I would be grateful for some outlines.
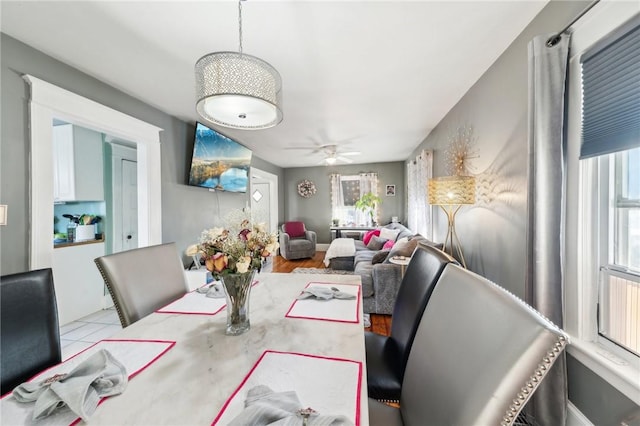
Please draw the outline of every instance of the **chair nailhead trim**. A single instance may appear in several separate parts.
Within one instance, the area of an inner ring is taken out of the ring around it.
[[[500,426],[512,426],[516,418],[515,413],[519,412],[520,408],[528,399],[533,393],[539,384],[541,380],[546,374],[554,359],[567,343],[567,339],[563,336],[558,336],[558,340],[554,345],[551,351],[543,357],[542,361],[527,381],[512,403],[508,408],[502,421]]]

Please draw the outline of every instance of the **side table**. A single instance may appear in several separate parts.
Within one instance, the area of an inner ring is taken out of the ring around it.
[[[401,256],[394,256],[389,259],[390,262],[394,264],[401,265],[401,277],[404,277],[406,265],[408,265],[411,259],[411,257]]]

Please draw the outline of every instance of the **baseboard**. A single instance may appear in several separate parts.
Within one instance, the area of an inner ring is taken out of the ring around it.
[[[573,404],[569,400],[567,407],[567,417],[566,426],[594,426],[584,414]]]
[[[330,245],[331,244],[316,244],[316,251],[327,251]]]

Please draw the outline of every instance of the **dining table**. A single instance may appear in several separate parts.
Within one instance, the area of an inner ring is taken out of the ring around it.
[[[161,309],[130,325],[108,340],[122,343],[140,341],[165,344],[151,362],[131,377],[125,391],[121,394],[103,399],[88,421],[92,425],[195,425],[226,424],[243,410],[248,390],[255,385],[266,385],[275,392],[295,391],[302,405],[313,409],[324,415],[344,415],[357,425],[368,425],[367,390],[361,283],[359,275],[278,273],[258,273],[250,295],[250,331],[237,336],[226,335],[226,309],[215,309],[210,312],[181,312],[175,309]],[[306,287],[323,286],[355,295],[354,300],[297,300]]]

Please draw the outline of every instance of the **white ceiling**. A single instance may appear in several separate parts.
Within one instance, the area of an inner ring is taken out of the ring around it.
[[[281,167],[314,166],[324,158],[322,152],[284,149],[291,147],[337,144],[342,151],[361,151],[362,155],[349,157],[359,163],[406,160],[409,155],[545,5],[548,1],[274,1],[253,0],[243,3],[243,51],[259,57],[273,65],[282,74],[284,121],[275,128],[257,131],[218,129],[253,150],[256,155]],[[233,1],[168,1],[106,2],[9,1],[3,0],[1,6],[1,28],[3,32],[155,107],[188,122],[196,122],[193,66],[197,59],[211,51],[238,50],[238,26],[237,3]]]

